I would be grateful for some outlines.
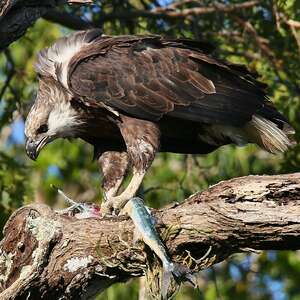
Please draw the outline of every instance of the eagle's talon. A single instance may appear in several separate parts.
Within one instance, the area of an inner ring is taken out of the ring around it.
[[[101,211],[103,216],[112,216],[114,211],[113,204],[111,201],[107,200],[106,201],[102,203],[101,207]]]
[[[101,211],[103,215],[119,215],[122,210],[127,203],[131,198],[130,199],[126,199],[122,197],[116,196],[117,197],[113,197],[106,201],[102,203],[101,207]]]
[[[117,215],[119,215],[122,210],[130,199],[125,199],[127,200],[121,199],[118,201],[119,200],[115,201],[114,200],[113,209],[114,213]]]
[[[103,192],[103,200],[104,202],[108,202],[108,197],[106,192]]]
[[[71,216],[73,216],[79,213],[81,213],[85,212],[85,210],[84,206],[80,203],[76,204],[73,204],[73,205],[69,207],[58,211],[59,213],[64,214]]]

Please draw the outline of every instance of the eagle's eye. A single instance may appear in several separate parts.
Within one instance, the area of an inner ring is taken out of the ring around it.
[[[38,134],[44,133],[48,131],[48,127],[47,124],[43,124],[37,129],[36,133],[37,131],[37,135]]]

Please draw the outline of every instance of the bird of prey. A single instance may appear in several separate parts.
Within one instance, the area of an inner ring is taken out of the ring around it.
[[[36,69],[39,79],[39,88],[37,96],[27,118],[25,127],[27,155],[34,160],[45,145],[57,138],[77,137],[93,145],[103,174],[103,186],[107,199],[102,207],[102,211],[107,213],[122,208],[136,193],[146,172],[158,151],[195,154],[206,154],[223,145],[232,143],[239,145],[254,143],[266,150],[273,153],[285,151],[293,142],[290,137],[294,132],[287,120],[272,104],[265,93],[265,85],[258,81],[255,74],[249,72],[245,67],[216,59],[209,53],[210,49],[206,44],[191,40],[166,38],[154,35],[144,36],[103,36],[98,29],[78,32],[58,40],[50,47],[41,51],[37,57]],[[132,179],[123,192],[118,194],[119,188],[128,169],[132,170]]]

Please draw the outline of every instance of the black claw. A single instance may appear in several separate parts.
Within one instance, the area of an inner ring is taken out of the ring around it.
[[[118,215],[119,215],[121,210],[118,208],[114,208],[112,213],[117,216]]]

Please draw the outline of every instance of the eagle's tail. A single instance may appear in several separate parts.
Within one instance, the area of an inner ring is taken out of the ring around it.
[[[266,118],[256,114],[253,116],[251,121],[246,124],[244,131],[250,141],[257,144],[264,149],[272,153],[284,152],[291,146],[295,144],[295,142],[292,137],[295,132],[294,130],[287,122],[280,120],[280,125]]]

